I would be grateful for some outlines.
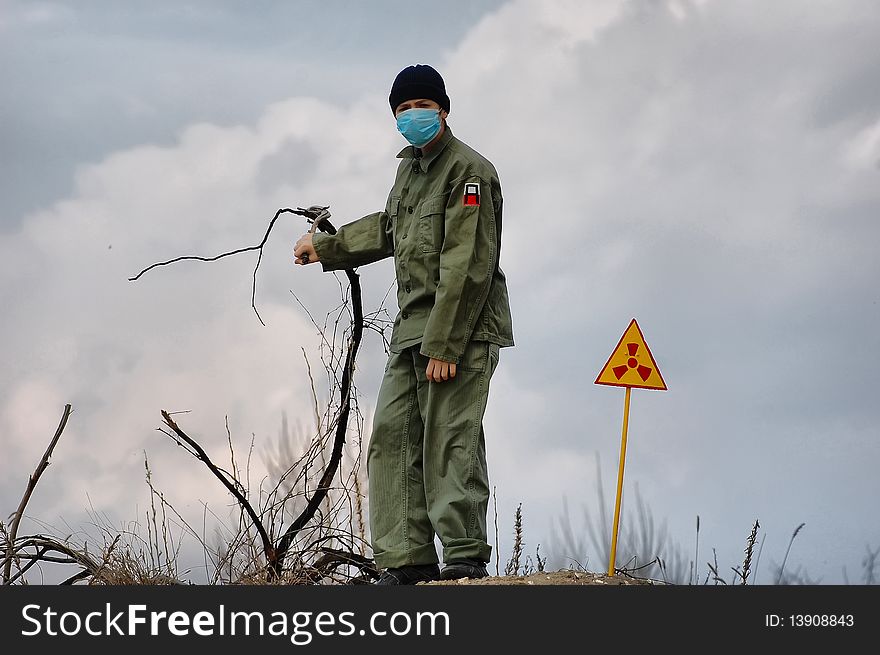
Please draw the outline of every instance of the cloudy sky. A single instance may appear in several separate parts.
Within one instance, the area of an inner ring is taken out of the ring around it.
[[[185,262],[127,281],[147,264],[185,254],[210,255],[258,242],[277,207],[329,203],[337,226],[383,207],[402,145],[386,101],[395,73],[413,63],[431,63],[446,77],[454,133],[495,162],[505,195],[502,267],[508,278],[516,347],[502,349],[485,421],[491,481],[496,490],[502,564],[510,553],[513,510],[522,502],[528,553],[539,543],[566,566],[551,530],[567,501],[576,528],[597,508],[597,459],[607,512],[613,511],[624,391],[592,383],[631,319],[637,318],[670,390],[633,392],[626,463],[624,521],[635,511],[635,489],[686,553],[694,553],[696,516],[700,515],[700,573],[714,548],[723,571],[741,565],[748,535],[757,518],[762,548],[756,582],[770,582],[797,525],[804,523],[786,564],[823,583],[860,582],[866,550],[879,548],[880,414],[875,380],[880,362],[880,261],[876,255],[880,204],[880,9],[873,0],[742,2],[681,0],[389,2],[208,3],[0,2],[0,436],[0,508],[6,517],[15,507],[68,402],[75,412],[29,507],[28,529],[76,530],[100,515],[121,526],[140,517],[149,498],[142,461],[147,452],[157,485],[181,512],[200,518],[202,501],[223,512],[227,501],[214,479],[158,432],[161,409],[184,412],[180,423],[219,457],[226,451],[225,417],[238,446],[264,449],[277,440],[283,415],[308,425],[312,404],[303,352],[319,368],[319,336],[292,291],[317,318],[339,305],[339,280],[317,267],[293,267],[291,245],[308,226],[299,216],[280,220],[266,249],[256,292],[264,327],[251,310],[251,254],[212,263]],[[367,331],[359,357],[360,406],[369,416],[386,359],[380,335]],[[395,278],[390,260],[360,269],[366,311],[376,310]],[[608,566],[591,550],[577,556],[593,571]]]

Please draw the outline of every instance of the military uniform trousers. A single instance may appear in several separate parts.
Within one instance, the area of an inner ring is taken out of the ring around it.
[[[486,521],[489,491],[483,423],[491,378],[498,363],[499,345],[488,341],[472,341],[467,344],[454,376],[441,382],[427,381],[426,374],[429,359],[420,353],[418,344],[390,353],[378,396],[367,460],[369,486],[371,539],[375,562],[380,569],[438,562],[433,536],[438,536],[442,545],[444,563],[465,557],[489,562],[492,548],[487,543]]]

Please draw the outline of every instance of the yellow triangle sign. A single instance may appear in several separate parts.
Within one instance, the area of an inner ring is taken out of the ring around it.
[[[613,386],[666,390],[667,387],[654,358],[645,341],[642,333],[634,317],[594,383]]]

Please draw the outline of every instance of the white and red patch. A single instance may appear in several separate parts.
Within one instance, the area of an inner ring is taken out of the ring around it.
[[[479,183],[465,183],[464,187],[463,204],[465,206],[480,206],[480,187]]]

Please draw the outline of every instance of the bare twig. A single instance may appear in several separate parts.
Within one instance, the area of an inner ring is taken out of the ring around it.
[[[342,455],[351,407],[351,388],[356,356],[363,332],[363,313],[360,282],[358,274],[351,269],[344,269],[350,283],[353,312],[352,334],[342,374],[340,397],[340,409],[337,423],[333,449],[330,459],[313,495],[303,512],[297,517],[283,535],[278,545],[277,569],[275,573],[280,574],[286,554],[295,536],[312,518],[326,496],[339,465]]]
[[[163,418],[174,434],[162,431],[189,447],[191,453],[206,464],[211,471],[235,497],[250,517],[262,540],[270,579],[280,578],[283,569],[285,556],[298,533],[312,520],[327,497],[342,458],[352,399],[352,382],[357,351],[363,334],[364,320],[359,278],[353,269],[344,269],[349,280],[353,313],[352,332],[340,382],[340,408],[336,423],[336,432],[332,452],[314,492],[304,509],[282,535],[276,547],[256,513],[241,490],[234,461],[231,475],[213,464],[201,446],[182,431],[171,418],[168,412],[162,411]],[[214,257],[184,256],[153,264],[129,280],[136,280],[142,275],[153,268],[183,260],[215,261],[226,256],[256,250],[259,254],[254,276],[252,306],[260,321],[264,324],[255,305],[256,274],[262,258],[263,248],[276,221],[281,214],[287,212],[305,216],[312,221],[311,234],[317,229],[335,235],[336,230],[328,219],[330,215],[327,206],[313,206],[306,209],[279,209],[271,221],[261,242],[257,245],[226,252]],[[342,306],[346,306],[345,292]],[[323,446],[319,453],[323,457]]]
[[[31,547],[36,549],[40,559],[44,561],[53,561],[45,557],[45,553],[52,551],[65,555],[72,561],[67,563],[76,563],[83,567],[84,571],[78,574],[79,578],[99,575],[101,565],[96,562],[86,553],[73,548],[51,537],[40,535],[26,537],[16,548],[20,550]]]
[[[263,544],[264,555],[270,566],[275,560],[275,550],[261,520],[247,499],[229,474],[221,470],[214,464],[201,446],[191,438],[176,424],[167,411],[162,409],[161,413],[166,423],[180,439],[184,441],[194,452],[196,457],[205,464],[214,475],[233,495],[248,514],[259,534]]]
[[[495,485],[493,485],[493,497],[494,513],[495,535],[495,544],[496,576],[500,576],[499,561],[499,554],[500,546],[499,539],[498,522],[497,499],[497,489]]]
[[[69,564],[76,563],[76,561],[70,558],[63,558],[46,556],[49,547],[43,547],[35,555],[18,555],[16,558],[30,560],[26,565],[22,566],[18,572],[10,578],[6,584],[13,584],[18,578],[23,577],[26,572],[34,565],[41,561]]]
[[[717,553],[714,547],[713,550],[713,554],[714,564],[707,562],[707,565],[712,574],[713,578],[712,578],[716,586],[720,583],[724,585],[727,585],[726,581],[720,577],[719,572],[719,567],[717,559]]]
[[[26,507],[32,495],[39,478],[48,466],[51,455],[66,425],[72,410],[72,406],[67,404],[55,433],[48,447],[36,469],[30,477],[25,493],[11,523],[8,538],[3,577],[4,584],[10,584],[11,570],[15,548],[15,542],[20,522]]]
[[[326,576],[340,566],[355,566],[362,574],[374,579],[378,577],[378,572],[372,559],[356,553],[325,547],[319,550],[324,554],[316,560],[312,567],[319,572],[319,577],[314,581],[317,581]]]
[[[290,213],[305,216],[313,221],[312,232],[316,227],[331,234],[335,234],[336,230],[324,214],[329,207],[314,206],[307,209],[298,207],[297,209],[281,208],[277,210],[268,227],[260,243],[253,246],[244,247],[222,253],[212,257],[192,256],[181,256],[168,260],[155,263],[143,269],[133,277],[127,278],[131,281],[136,281],[144,274],[154,268],[186,260],[193,260],[209,262],[216,261],[225,257],[251,251],[258,251],[258,259],[253,273],[252,296],[252,307],[260,322],[266,326],[255,305],[256,277],[262,259],[263,249],[276,222],[280,215],[284,213]]]
[[[665,576],[666,566],[665,562],[660,557],[656,557],[651,561],[641,565],[629,567],[625,565],[623,567],[615,569],[615,573],[619,574],[625,577],[656,582],[662,581],[649,577],[640,577],[632,574],[642,570],[649,570],[655,566],[664,574],[664,578],[662,582],[669,583]]]

